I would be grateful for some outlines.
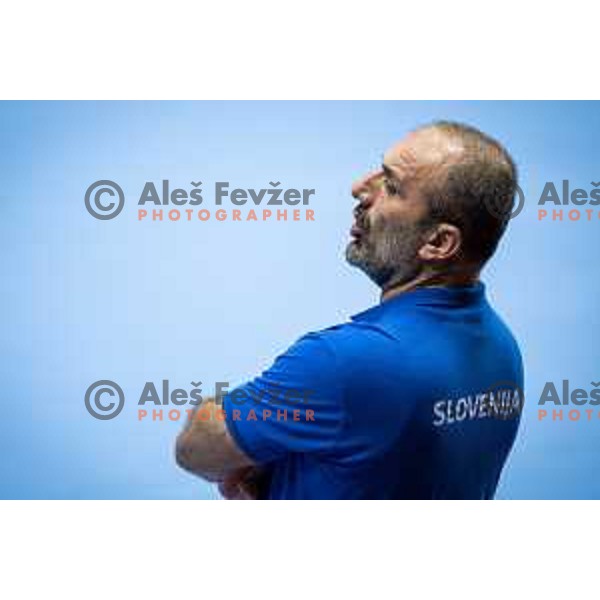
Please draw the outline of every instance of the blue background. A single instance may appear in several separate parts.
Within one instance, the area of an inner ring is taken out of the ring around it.
[[[600,498],[600,418],[590,422],[538,422],[536,404],[545,382],[570,379],[573,387],[591,388],[591,382],[600,380],[598,367],[600,219],[575,222],[537,221],[537,200],[545,181],[567,179],[587,190],[599,179],[600,104],[596,103],[514,102],[118,103],[0,103],[0,225],[2,300],[2,417],[0,421],[0,498],[217,498],[214,488],[176,469],[172,443],[181,423],[136,421],[136,402],[147,380],[190,390],[190,382],[201,380],[207,394],[216,381],[241,382],[255,375],[304,332],[336,323],[378,301],[377,289],[359,272],[346,265],[343,256],[351,220],[350,182],[381,162],[382,153],[414,126],[439,118],[462,120],[483,129],[507,145],[519,166],[527,201],[483,275],[492,300],[519,338],[525,356],[527,406],[517,443],[497,491],[500,498]],[[137,222],[135,205],[145,182],[163,180],[189,190],[191,181],[203,180],[203,207],[213,211],[213,182],[230,181],[232,187],[261,188],[278,179],[285,188],[315,188],[315,222]],[[94,420],[84,408],[84,394],[91,382],[111,378],[123,388],[127,401],[120,417],[109,421]],[[117,219],[96,221],[85,209],[83,198],[88,185],[99,179],[116,180],[125,192],[126,206]]]

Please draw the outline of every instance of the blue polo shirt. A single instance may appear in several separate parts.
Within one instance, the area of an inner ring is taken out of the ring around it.
[[[264,465],[271,475],[268,497],[272,499],[363,499],[441,498],[488,499],[494,495],[501,471],[515,439],[523,401],[523,370],[520,352],[514,337],[486,299],[483,283],[471,286],[419,288],[382,303],[353,317],[349,322],[303,336],[258,377],[224,397],[227,428],[242,450],[259,465]]]

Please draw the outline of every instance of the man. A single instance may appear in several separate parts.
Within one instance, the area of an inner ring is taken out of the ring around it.
[[[364,271],[381,289],[381,303],[340,325],[303,336],[264,373],[225,398],[222,418],[218,418],[219,406],[211,400],[202,409],[211,418],[192,418],[177,440],[176,456],[181,467],[219,484],[224,495],[231,498],[354,498],[373,499],[406,498],[492,498],[519,424],[524,374],[519,349],[510,331],[487,302],[479,273],[495,250],[510,218],[517,184],[515,166],[503,146],[471,126],[441,121],[414,131],[385,154],[382,167],[354,184],[351,192],[358,202],[347,252],[348,261]]]

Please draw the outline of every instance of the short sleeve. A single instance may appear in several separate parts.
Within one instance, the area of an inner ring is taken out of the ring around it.
[[[306,453],[324,455],[334,452],[337,437],[344,420],[341,388],[341,376],[333,347],[322,332],[306,334],[275,360],[272,366],[258,377],[238,388],[225,396],[223,405],[228,430],[244,452],[260,465],[283,459],[290,453]]]

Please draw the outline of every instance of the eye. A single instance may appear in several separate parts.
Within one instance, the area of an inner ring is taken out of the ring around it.
[[[401,184],[397,181],[386,176],[383,181],[384,188],[389,195],[396,196],[402,196],[402,188]]]

